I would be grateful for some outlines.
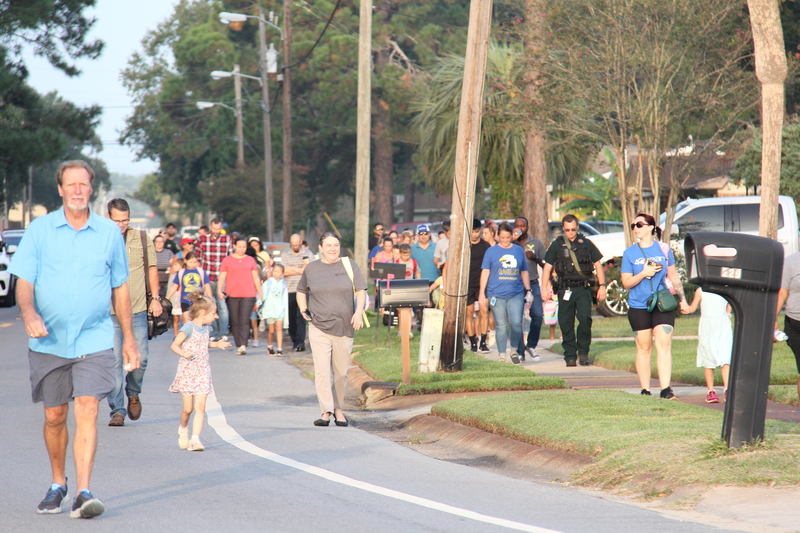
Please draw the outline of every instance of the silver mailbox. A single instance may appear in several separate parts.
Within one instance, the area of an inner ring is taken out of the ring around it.
[[[427,306],[429,302],[429,283],[427,279],[418,279],[398,280],[378,280],[379,296],[379,306],[386,308],[411,307],[414,306]]]

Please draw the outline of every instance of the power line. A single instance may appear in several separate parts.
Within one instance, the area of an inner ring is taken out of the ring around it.
[[[314,44],[311,49],[307,51],[305,55],[295,63],[289,66],[283,66],[282,68],[290,69],[304,62],[310,55],[319,43],[326,32],[331,23],[336,12],[341,4],[341,0],[337,0],[337,2],[332,11],[330,16],[327,21],[325,26]]]

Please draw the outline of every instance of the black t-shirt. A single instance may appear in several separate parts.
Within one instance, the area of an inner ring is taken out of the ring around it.
[[[476,244],[471,244],[471,254],[469,274],[469,289],[478,289],[480,285],[481,269],[482,264],[486,251],[491,247],[488,243],[482,239]]]
[[[177,255],[180,251],[179,247],[177,245],[174,241],[170,239],[166,239],[165,242],[165,247],[173,252],[173,254]]]

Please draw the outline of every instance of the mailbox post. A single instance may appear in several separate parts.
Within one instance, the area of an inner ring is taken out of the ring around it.
[[[427,306],[429,301],[429,283],[427,279],[398,279],[393,280],[378,280],[379,298],[379,305],[384,308],[398,309],[399,327],[401,339],[402,375],[404,384],[410,384],[410,343],[411,321],[411,307],[419,305]]]
[[[784,254],[783,245],[771,239],[745,234],[717,232],[691,232],[685,238],[685,253],[689,282],[699,285],[702,289],[725,297],[736,314],[730,379],[721,437],[733,448],[763,440],[773,344],[773,334],[778,292],[780,288]]]

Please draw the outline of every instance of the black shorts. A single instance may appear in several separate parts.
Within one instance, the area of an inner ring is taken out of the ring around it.
[[[796,365],[800,373],[800,322],[785,315],[784,330],[788,337],[787,344],[792,350],[796,360]]]
[[[479,287],[468,288],[467,296],[467,300],[466,302],[467,306],[473,305],[474,303],[479,301],[480,289]]]
[[[630,308],[628,312],[628,320],[634,332],[639,331],[653,329],[659,325],[668,325],[674,327],[675,317],[674,311],[662,312],[656,309],[651,313],[644,309]]]
[[[181,309],[183,313],[187,313],[189,310],[191,306],[191,304],[189,303],[181,302]]]

